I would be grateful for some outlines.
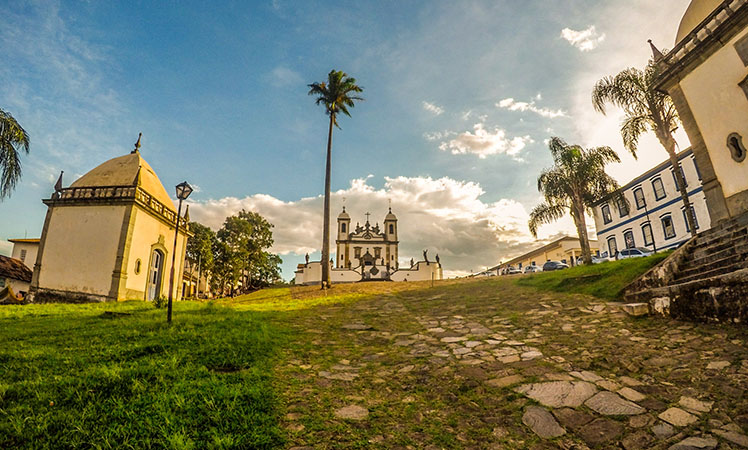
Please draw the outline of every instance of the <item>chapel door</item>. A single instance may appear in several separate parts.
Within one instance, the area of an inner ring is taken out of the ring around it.
[[[163,265],[163,253],[158,250],[154,250],[151,260],[151,263],[149,269],[149,273],[147,293],[147,300],[151,301],[157,298],[160,294],[160,288],[162,279]]]

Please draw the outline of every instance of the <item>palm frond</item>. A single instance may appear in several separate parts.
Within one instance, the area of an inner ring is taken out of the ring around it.
[[[528,224],[529,229],[533,237],[537,237],[537,232],[540,225],[552,223],[563,217],[566,213],[568,208],[564,206],[560,205],[545,203],[541,203],[534,208],[531,212]]]
[[[30,138],[28,134],[11,114],[1,109],[0,110],[0,200],[4,198],[8,197],[21,177],[22,173],[20,157],[20,150],[28,154],[30,150]]]

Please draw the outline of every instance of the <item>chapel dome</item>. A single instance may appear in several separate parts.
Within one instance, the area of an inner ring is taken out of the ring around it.
[[[143,159],[137,150],[126,155],[111,159],[99,165],[72,183],[70,187],[97,187],[132,186],[136,184],[136,180],[140,187],[170,209],[174,209],[174,204],[155,172],[147,162]]]
[[[385,221],[397,221],[397,219],[396,217],[392,212],[390,208],[389,211],[385,218]]]
[[[677,32],[675,44],[678,44],[715,10],[724,0],[692,0],[685,13],[681,21]]]
[[[339,214],[338,219],[350,219],[350,215],[345,211],[345,207],[343,207],[343,209],[341,213]]]

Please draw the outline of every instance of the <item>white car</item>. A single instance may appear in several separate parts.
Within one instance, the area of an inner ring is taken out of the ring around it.
[[[619,251],[618,255],[618,259],[635,258],[640,257],[644,257],[649,256],[653,254],[653,252],[646,248],[640,247],[630,248]]]
[[[526,274],[531,273],[542,272],[542,268],[538,266],[532,265],[530,265],[525,267],[524,272]]]
[[[506,273],[507,275],[520,274],[522,273],[522,270],[513,266],[511,266],[506,269]]]

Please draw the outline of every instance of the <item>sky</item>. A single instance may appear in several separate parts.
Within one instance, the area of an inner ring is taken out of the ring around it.
[[[0,107],[12,114],[31,135],[31,153],[23,156],[23,178],[10,198],[0,202],[0,252],[8,252],[7,238],[40,236],[46,210],[40,199],[49,197],[61,170],[65,186],[106,160],[129,152],[142,131],[141,152],[170,193],[184,179],[196,188],[189,200],[191,218],[218,230],[226,217],[244,209],[259,212],[274,225],[274,251],[283,257],[283,277],[289,280],[306,253],[319,258],[328,117],[307,93],[309,83],[324,80],[331,69],[343,70],[363,87],[363,98],[334,132],[332,167],[332,222],[345,204],[355,224],[371,212],[371,222],[382,222],[389,204],[398,218],[401,263],[420,257],[423,249],[440,256],[446,276],[464,275],[485,269],[565,234],[576,234],[570,217],[541,228],[536,240],[526,226],[531,209],[542,200],[536,186],[537,174],[552,163],[546,142],[552,135],[586,147],[612,146],[624,160],[606,169],[622,184],[667,158],[652,135],[641,140],[638,161],[623,149],[619,132],[621,113],[612,107],[605,116],[593,110],[590,97],[595,81],[629,67],[643,67],[650,56],[648,38],[662,50],[673,47],[677,26],[690,0],[645,0],[343,1],[146,1],[112,2],[0,0],[4,13],[0,33]],[[683,149],[689,142],[681,130],[675,136]]]

